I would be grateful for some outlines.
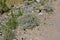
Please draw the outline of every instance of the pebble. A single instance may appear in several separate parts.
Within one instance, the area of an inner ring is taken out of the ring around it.
[[[35,1],[40,2],[42,0],[37,0]]]
[[[43,15],[45,13],[40,12],[39,15]]]

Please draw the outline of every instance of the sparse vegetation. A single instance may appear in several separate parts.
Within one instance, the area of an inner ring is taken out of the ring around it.
[[[4,36],[4,40],[13,40],[15,38],[15,29],[17,29],[17,27],[19,27],[25,30],[25,29],[32,29],[35,28],[36,26],[39,26],[41,22],[41,17],[43,17],[44,16],[45,17],[45,15],[42,16],[42,15],[39,16],[38,12],[40,9],[41,6],[44,6],[44,8],[41,9],[42,10],[45,12],[49,13],[49,12],[53,12],[53,8],[50,5],[47,5],[45,6],[45,3],[47,3],[49,0],[40,0],[40,2],[36,2],[36,0],[25,0],[23,1],[23,0],[20,0],[18,1],[18,0],[15,1],[15,0],[9,0],[6,2],[6,0],[0,0],[0,6],[2,10],[5,12],[8,12],[8,13],[11,12],[11,14],[10,15],[7,15],[9,17],[7,22],[3,24],[3,23],[1,25],[2,26],[2,31]],[[18,6],[19,8],[15,7],[15,6]],[[9,9],[9,7],[11,8],[11,10]],[[22,4],[22,5],[19,5],[19,4]],[[24,3],[26,3],[24,4]],[[28,4],[26,5],[26,4]],[[8,6],[10,6],[8,7]],[[23,9],[21,10],[21,9]],[[37,10],[36,10],[37,9]],[[10,11],[9,10],[10,10]],[[9,12],[8,12],[9,11]],[[36,12],[36,13],[35,13]],[[42,19],[43,19],[43,18]]]
[[[38,15],[37,14],[27,13],[28,14],[24,14],[24,15],[19,17],[18,20],[18,22],[21,28],[22,27],[24,29],[31,29],[37,26],[39,26],[40,22],[40,19]]]

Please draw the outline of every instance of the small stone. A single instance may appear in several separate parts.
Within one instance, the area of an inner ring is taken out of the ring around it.
[[[24,38],[20,38],[23,40],[24,40]]]
[[[0,9],[0,14],[2,15],[4,12],[4,10]]]
[[[40,11],[39,15],[43,15],[42,11],[41,13]]]
[[[40,2],[40,0],[36,0],[36,2]]]

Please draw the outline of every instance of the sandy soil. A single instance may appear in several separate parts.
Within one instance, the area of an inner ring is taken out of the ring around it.
[[[41,36],[41,40],[60,40],[60,5],[59,4],[60,4],[60,0],[58,0],[54,3],[54,7],[55,7],[55,15],[54,16],[53,15],[51,21],[49,22],[47,21],[48,22],[46,27],[46,30],[43,30],[47,32],[43,32],[43,36]],[[47,31],[46,30],[47,30]]]

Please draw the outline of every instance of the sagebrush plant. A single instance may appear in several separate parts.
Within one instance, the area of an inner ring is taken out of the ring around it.
[[[37,26],[39,26],[40,22],[40,18],[39,15],[34,13],[35,14],[31,13],[27,13],[23,15],[18,18],[18,22],[19,26],[23,29],[31,29]]]

